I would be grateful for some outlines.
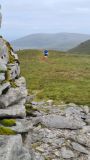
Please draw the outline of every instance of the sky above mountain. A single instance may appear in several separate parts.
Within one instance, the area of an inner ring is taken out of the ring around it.
[[[37,33],[53,33],[62,32],[81,33],[90,34],[90,0],[17,0],[19,1],[13,0],[0,0],[0,4],[2,5],[2,12],[3,18],[1,31],[0,31],[3,36],[8,39],[11,40],[30,34]]]

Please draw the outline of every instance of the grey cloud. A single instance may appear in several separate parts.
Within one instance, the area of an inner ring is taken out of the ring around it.
[[[88,28],[90,27],[90,20],[89,22],[90,16],[90,0],[17,0],[19,1],[13,0],[14,1],[8,0],[1,0],[3,16],[3,23],[1,31],[2,33],[3,34],[7,36],[7,38],[12,39],[16,38],[29,34],[40,32],[75,32],[90,33]]]

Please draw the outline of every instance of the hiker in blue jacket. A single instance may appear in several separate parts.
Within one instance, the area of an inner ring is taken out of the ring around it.
[[[48,50],[44,50],[44,52],[43,52],[45,57],[48,57]]]

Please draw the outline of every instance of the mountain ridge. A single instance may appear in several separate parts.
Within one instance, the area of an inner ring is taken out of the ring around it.
[[[85,34],[71,33],[66,33],[62,32],[64,33],[41,33],[31,34],[15,40],[11,42],[11,43],[15,50],[16,49],[45,49],[45,48],[53,50],[59,50],[66,51],[77,46],[77,45],[86,40],[90,39],[90,35]]]
[[[85,53],[90,54],[90,40],[86,40],[88,41],[85,41],[77,46],[77,47],[70,49],[69,52],[76,53]]]

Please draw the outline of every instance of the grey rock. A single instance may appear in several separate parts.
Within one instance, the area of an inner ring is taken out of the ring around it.
[[[64,111],[66,116],[68,117],[72,117],[71,116],[76,119],[78,120],[87,118],[85,117],[85,113],[84,113],[83,109],[77,106],[73,106],[75,107],[70,107],[68,108]]]
[[[88,113],[86,117],[86,120],[85,120],[89,126],[90,124],[90,113]]]
[[[18,64],[19,63],[15,63],[11,64],[9,62],[8,66],[9,68],[10,80],[12,80],[18,77],[19,77],[20,73],[20,68]]]
[[[0,72],[3,72],[7,71],[7,67],[6,66],[3,62],[4,61],[0,59]],[[0,74],[1,74],[2,73],[0,73]]]
[[[14,105],[5,109],[0,109],[0,118],[10,118],[8,117],[13,118],[20,118],[18,117],[22,118],[26,117],[26,113],[25,106],[20,104],[21,105],[17,104],[19,105]]]
[[[90,133],[90,124],[89,126],[85,126],[82,128],[82,132],[85,133]]]
[[[29,150],[27,150],[23,147],[21,135],[17,135],[15,136],[0,136],[0,159],[3,160],[31,160],[31,156],[28,151]]]
[[[27,133],[32,130],[33,126],[32,122],[30,120],[22,119],[17,119],[16,122],[16,126],[11,127],[12,130],[17,132],[19,134],[23,133]]]
[[[10,87],[10,83],[9,82],[7,82],[1,85],[0,85],[0,96],[5,89],[8,89]],[[2,108],[3,103],[2,102],[0,103],[0,108]],[[0,97],[1,97],[1,96]],[[0,98],[1,99],[1,98]]]
[[[24,147],[21,148],[23,149],[19,152],[22,152],[18,155],[18,159],[16,160],[32,160],[32,158],[30,152]]]
[[[73,142],[72,141],[72,145],[73,149],[82,153],[87,154],[89,153],[87,149],[83,146],[77,143]]]
[[[16,85],[19,87],[26,88],[26,81],[24,77],[19,77],[19,78],[15,80]]]
[[[0,73],[0,82],[4,81],[5,79],[5,73]]]
[[[70,150],[65,148],[66,147],[62,147],[61,150],[61,152],[62,158],[67,159],[69,159],[75,157],[74,153]]]
[[[71,139],[69,140],[74,141],[78,143],[87,147],[90,147],[90,133],[83,133],[81,129],[81,132],[74,132],[76,131],[69,132],[65,132],[64,130],[63,136],[67,139]]]
[[[27,94],[27,90],[24,88],[19,87],[21,88],[16,87],[18,88],[10,88],[7,93],[8,94],[3,95],[5,96],[1,95],[0,98],[0,104],[2,104],[3,108],[5,108],[11,105],[16,104],[21,100],[26,98]]]
[[[56,115],[52,115],[50,116],[45,116],[42,118],[41,119],[41,123],[46,126],[52,128],[56,128],[59,129],[57,128],[64,129],[80,129],[81,128],[86,124],[82,121],[80,121],[72,117],[67,117]]]
[[[90,110],[88,106],[85,105],[83,108],[83,109],[86,114],[88,114]]]
[[[7,64],[9,60],[8,48],[4,39],[2,38],[0,38],[0,49],[1,47],[0,54],[0,61],[4,62],[3,63],[3,64]]]

